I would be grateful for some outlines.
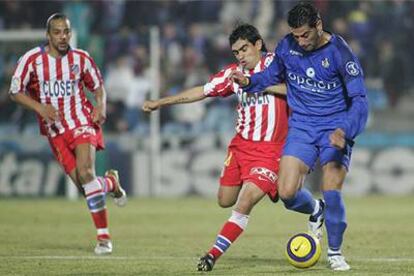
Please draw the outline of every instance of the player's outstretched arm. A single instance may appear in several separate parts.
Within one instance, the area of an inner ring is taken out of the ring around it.
[[[23,93],[13,93],[15,94],[10,94],[10,98],[15,102],[25,107],[26,108],[34,111],[43,118],[46,122],[51,123],[55,122],[55,121],[59,120],[59,112],[53,106],[49,104],[45,105],[38,102]]]
[[[259,93],[263,91],[268,87],[280,84],[285,80],[283,80],[284,70],[284,66],[279,58],[275,58],[267,68],[260,72],[254,74],[250,77],[244,76],[244,74],[237,70],[233,70],[228,78],[232,81],[239,84],[246,92],[251,93]]]
[[[166,97],[156,100],[149,100],[144,102],[142,109],[145,112],[151,112],[160,108],[163,106],[170,105],[188,103],[190,103],[202,100],[205,98],[203,86],[198,86],[183,91],[175,95]]]
[[[274,85],[266,88],[265,91],[266,92],[270,94],[283,95],[287,95],[287,89],[286,84],[283,83],[283,84]]]

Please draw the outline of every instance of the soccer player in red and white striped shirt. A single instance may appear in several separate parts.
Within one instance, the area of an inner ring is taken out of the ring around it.
[[[270,87],[261,93],[255,94],[249,94],[230,80],[229,76],[233,70],[238,70],[249,76],[263,70],[270,64],[275,57],[267,51],[263,41],[258,31],[253,25],[244,24],[237,27],[232,33],[229,38],[232,51],[238,62],[227,67],[211,77],[208,83],[203,86],[194,87],[172,96],[153,101],[146,101],[143,106],[143,111],[150,112],[166,105],[189,103],[202,100],[208,97],[226,97],[234,94],[238,97],[236,133],[228,148],[228,153],[220,181],[220,187],[218,193],[218,202],[221,207],[226,208],[235,205],[231,216],[221,230],[213,246],[207,254],[200,259],[197,269],[201,271],[207,271],[212,270],[216,260],[222,255],[246,228],[252,208],[267,194],[272,200],[277,201],[277,185],[279,162],[287,133],[288,115],[288,109],[285,97],[286,89],[285,84]],[[287,209],[308,214],[312,214],[317,209],[316,202],[308,191],[303,189],[293,201],[284,203]]]
[[[112,244],[108,229],[108,221],[105,200],[107,192],[114,197],[115,203],[119,206],[126,205],[126,194],[120,185],[117,171],[109,169],[103,178],[95,175],[95,158],[96,150],[102,150],[104,146],[103,136],[101,126],[104,122],[106,117],[106,93],[104,88],[101,74],[92,58],[86,51],[71,48],[69,44],[72,34],[69,20],[64,14],[56,13],[49,17],[47,21],[47,44],[32,49],[25,53],[19,60],[12,79],[9,93],[12,100],[36,112],[39,123],[41,134],[47,137],[56,158],[66,172],[84,195],[97,231],[98,242],[95,250],[95,254],[107,254],[112,252]],[[95,95],[96,105],[92,105],[85,95],[84,86]]]

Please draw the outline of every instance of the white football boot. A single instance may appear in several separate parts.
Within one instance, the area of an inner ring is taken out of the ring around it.
[[[124,207],[127,203],[127,195],[125,191],[122,187],[120,183],[118,171],[116,170],[108,170],[105,174],[105,176],[111,176],[116,179],[116,183],[114,183],[115,187],[115,191],[109,194],[114,198],[114,202],[117,206],[121,207]]]
[[[319,208],[317,213],[309,217],[308,228],[309,233],[321,241],[323,234],[324,213],[325,209],[325,202],[321,199],[319,199],[317,204],[319,204]]]
[[[95,254],[98,255],[104,255],[111,254],[113,249],[112,243],[111,240],[98,240],[97,244],[94,250]]]
[[[346,262],[344,256],[340,255],[334,255],[332,256],[328,256],[328,264],[331,269],[335,271],[347,271],[351,269],[350,265]]]

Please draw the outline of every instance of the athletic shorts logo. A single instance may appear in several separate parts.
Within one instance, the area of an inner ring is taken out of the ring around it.
[[[276,183],[278,177],[276,173],[266,168],[262,167],[253,167],[250,171],[250,175],[259,175],[258,178],[260,180],[265,181],[263,180],[268,180],[272,182],[272,183]]]
[[[94,128],[89,126],[83,126],[76,128],[74,131],[74,138],[76,138],[80,136],[82,136],[82,138],[86,138],[88,136],[92,135],[96,135],[96,132]]]
[[[358,66],[355,62],[351,61],[350,61],[346,63],[346,70],[349,75],[354,76],[358,76],[360,72],[360,70]]]

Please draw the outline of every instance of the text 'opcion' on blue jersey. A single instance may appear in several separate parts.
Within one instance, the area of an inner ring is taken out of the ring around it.
[[[246,90],[255,93],[262,91],[267,87],[282,82],[286,82],[288,90],[288,103],[294,115],[303,116],[317,120],[344,117],[344,124],[338,127],[344,128],[347,138],[352,139],[364,129],[368,111],[366,99],[366,92],[361,65],[345,41],[339,36],[332,34],[328,43],[313,51],[305,51],[298,44],[292,34],[287,34],[280,42],[275,51],[276,56],[271,65],[264,71],[254,74],[250,79],[250,83]]]

